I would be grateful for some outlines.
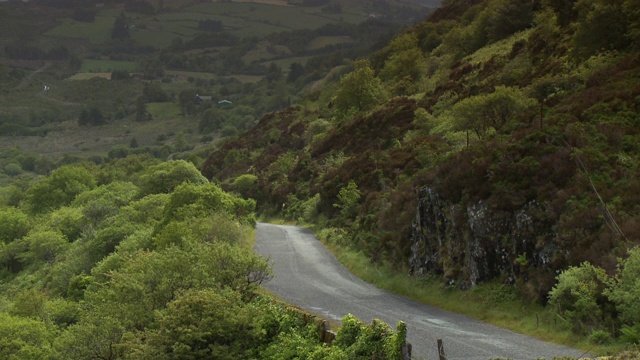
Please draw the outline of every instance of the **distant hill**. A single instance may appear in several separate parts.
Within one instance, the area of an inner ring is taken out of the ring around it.
[[[88,1],[80,3],[64,0],[39,0],[23,4],[7,3],[0,5],[0,92],[0,149],[20,148],[56,160],[65,155],[81,156],[99,162],[109,158],[109,151],[115,148],[114,153],[150,152],[163,157],[192,150],[209,148],[214,140],[235,135],[251,127],[263,114],[295,103],[310,88],[339,72],[346,60],[364,56],[381,47],[405,26],[431,10],[422,6],[395,1],[376,3],[356,1],[330,4],[326,1],[308,4],[294,2],[289,5],[247,2],[155,1]],[[99,121],[80,120],[82,114],[92,110]],[[188,145],[176,147],[176,135],[181,133]],[[195,94],[200,94],[210,101],[195,106]],[[224,99],[231,105],[221,109],[216,105]]]

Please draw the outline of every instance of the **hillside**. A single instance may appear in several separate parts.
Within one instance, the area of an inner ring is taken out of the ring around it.
[[[305,96],[297,105],[262,117],[255,127],[212,153],[201,168],[206,176],[229,190],[256,199],[260,212],[323,225],[328,241],[365,252],[376,263],[386,263],[415,275],[435,276],[448,286],[467,289],[487,281],[513,286],[523,300],[546,304],[549,299],[562,318],[574,323],[574,331],[586,334],[600,330],[617,337],[621,326],[627,334],[638,333],[637,320],[624,296],[637,296],[637,283],[623,276],[637,275],[637,256],[631,249],[640,243],[638,122],[640,106],[640,70],[638,2],[577,1],[573,2],[496,0],[450,0],[418,25],[411,27],[370,58],[352,63],[351,71],[322,90]]]

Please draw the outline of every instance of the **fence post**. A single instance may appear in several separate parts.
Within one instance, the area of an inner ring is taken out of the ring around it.
[[[438,339],[437,341],[437,345],[438,349],[439,360],[446,360],[446,357],[443,345],[442,339]]]
[[[406,342],[402,345],[402,360],[411,360],[412,346],[410,343]]]

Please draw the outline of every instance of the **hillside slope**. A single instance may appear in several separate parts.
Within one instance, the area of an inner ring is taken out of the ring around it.
[[[446,283],[466,288],[493,279],[516,285],[524,297],[545,302],[559,272],[586,260],[614,274],[617,259],[638,243],[640,217],[638,163],[640,72],[637,9],[634,2],[578,1],[567,9],[556,1],[448,0],[425,21],[408,30],[367,61],[354,62],[353,71],[293,107],[263,117],[257,126],[210,155],[202,168],[204,175],[222,183],[226,188],[256,198],[260,209],[296,220],[319,221],[326,226],[344,229],[341,241],[365,252],[375,261],[388,262],[417,274],[436,273]]]

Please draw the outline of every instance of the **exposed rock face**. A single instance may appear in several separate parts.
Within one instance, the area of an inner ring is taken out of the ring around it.
[[[553,223],[546,214],[543,206],[534,201],[530,202],[515,212],[509,212],[492,209],[483,201],[466,204],[453,204],[441,198],[432,187],[424,187],[419,190],[417,214],[413,224],[410,264],[412,273],[418,275],[430,273],[442,275],[449,284],[457,283],[462,288],[473,287],[479,282],[497,278],[513,283],[519,276],[526,276],[528,268],[543,268],[554,271],[552,261],[559,256],[566,257],[557,244]]]

